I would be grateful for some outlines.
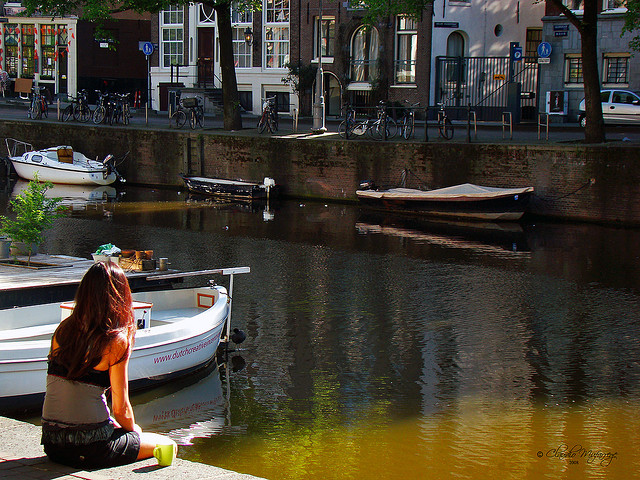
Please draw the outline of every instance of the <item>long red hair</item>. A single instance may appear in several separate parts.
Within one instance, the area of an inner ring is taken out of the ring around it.
[[[74,309],[70,316],[59,325],[54,335],[59,347],[51,352],[50,358],[67,368],[67,376],[71,379],[79,378],[89,370],[98,365],[114,340],[124,332],[128,341],[128,347],[117,363],[125,360],[130,353],[135,332],[135,324],[132,306],[131,292],[127,277],[119,266],[111,262],[100,262],[92,265],[85,274],[76,292]]]

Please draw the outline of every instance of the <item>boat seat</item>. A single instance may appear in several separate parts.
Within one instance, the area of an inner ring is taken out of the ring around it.
[[[15,341],[38,340],[46,339],[50,338],[59,324],[49,324],[38,326],[26,327],[0,331],[0,341]]]

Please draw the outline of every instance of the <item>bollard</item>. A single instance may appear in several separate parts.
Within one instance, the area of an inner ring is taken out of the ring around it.
[[[424,127],[425,133],[425,137],[424,141],[427,142],[428,142],[428,114],[429,108],[427,107],[425,107],[425,129]]]
[[[293,110],[293,131],[296,132],[298,131],[298,110],[299,109],[295,108]]]
[[[149,103],[145,104],[145,124],[148,125],[148,104]]]
[[[57,102],[57,118],[59,122],[61,120],[60,107],[60,100],[58,97]]]

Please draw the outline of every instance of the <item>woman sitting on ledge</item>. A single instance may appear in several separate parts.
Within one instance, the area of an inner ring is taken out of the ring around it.
[[[53,335],[49,358],[46,391],[42,416],[42,442],[45,452],[52,461],[78,468],[100,468],[121,465],[151,457],[156,446],[176,443],[167,437],[152,433],[143,433],[135,421],[128,391],[128,367],[136,329],[132,307],[132,298],[127,278],[119,266],[111,262],[93,264],[85,274],[77,290],[74,309],[71,315],[60,324]],[[108,409],[105,393],[110,386],[113,418]]]

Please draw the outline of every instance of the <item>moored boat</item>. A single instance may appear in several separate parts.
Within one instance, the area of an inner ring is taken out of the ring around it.
[[[377,190],[369,188],[362,188],[356,191],[356,196],[363,205],[383,210],[440,217],[456,218],[470,220],[497,221],[517,221],[524,215],[531,197],[534,191],[534,187],[510,188],[487,187],[466,183],[458,185],[432,190],[423,190],[407,188],[392,188],[384,190]]]
[[[181,175],[182,178],[190,192],[224,199],[248,201],[265,200],[269,198],[273,190],[276,186],[275,180],[269,177],[265,177],[262,183],[250,182],[246,181],[186,175]]]
[[[165,382],[203,368],[213,360],[221,340],[225,343],[229,338],[231,300],[234,274],[250,272],[248,266],[213,271],[231,276],[229,291],[222,286],[140,292],[133,294],[135,315],[138,323],[138,328],[129,367],[130,390],[134,390]],[[8,412],[31,408],[40,404],[44,396],[48,353],[52,335],[61,320],[67,317],[73,308],[72,302],[64,302],[38,305],[2,310],[2,321],[0,325],[0,412]]]
[[[56,146],[36,151],[31,144],[14,139],[8,138],[4,140],[8,151],[8,160],[12,165],[17,175],[22,178],[29,181],[37,179],[42,182],[47,181],[57,184],[88,185],[110,185],[120,178],[116,170],[113,156],[109,155],[102,161],[92,160],[81,153],[73,150],[71,146]]]

